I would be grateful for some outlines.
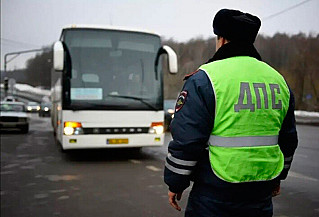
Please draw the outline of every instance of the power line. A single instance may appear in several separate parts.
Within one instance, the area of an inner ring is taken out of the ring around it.
[[[277,16],[286,12],[293,9],[298,7],[310,1],[313,1],[311,0],[306,0],[304,1],[303,1],[297,4],[287,8],[279,12],[273,14],[266,17],[262,18],[263,21],[265,21]]]
[[[25,48],[36,47],[34,46],[28,45],[24,45],[15,43],[11,43],[4,41],[1,42],[1,47],[5,47],[16,48],[24,47]]]
[[[33,46],[39,47],[39,45],[36,45],[24,42],[14,40],[3,38],[0,39],[3,40],[3,41],[9,43],[7,42],[11,43],[20,44],[22,45]]]

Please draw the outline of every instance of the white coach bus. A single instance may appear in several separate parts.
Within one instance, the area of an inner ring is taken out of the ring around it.
[[[161,54],[167,53],[168,66],[170,73],[177,73],[177,58],[175,53],[169,46],[162,46],[160,36],[152,32],[111,26],[72,25],[63,28],[60,39],[54,45],[51,95],[52,105],[51,118],[57,143],[61,144],[63,150],[72,149],[138,147],[163,145],[164,140],[163,127],[164,118],[163,103],[163,76],[161,58]]]

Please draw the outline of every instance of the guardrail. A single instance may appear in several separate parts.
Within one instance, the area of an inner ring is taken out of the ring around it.
[[[319,125],[319,112],[314,112],[300,111],[296,110],[298,111],[295,111],[295,116],[297,125],[298,124],[306,124]]]
[[[31,101],[39,102],[39,103],[44,100],[45,97],[47,101],[48,99],[49,101],[50,92],[49,90],[45,90],[38,88],[32,86],[27,84],[16,84],[13,93],[8,94],[24,98]],[[3,84],[0,85],[1,89],[1,96],[4,93]]]
[[[40,103],[42,101],[43,97],[42,95],[37,95],[24,92],[20,91],[16,91],[16,94],[15,92],[14,96],[21,97],[28,100]]]

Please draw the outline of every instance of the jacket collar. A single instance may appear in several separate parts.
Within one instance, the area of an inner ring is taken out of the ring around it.
[[[206,64],[214,61],[221,60],[232,57],[239,56],[247,56],[255,58],[261,61],[262,60],[261,57],[257,51],[253,44],[246,44],[235,42],[230,42],[226,44],[219,48],[212,58],[207,61]]]

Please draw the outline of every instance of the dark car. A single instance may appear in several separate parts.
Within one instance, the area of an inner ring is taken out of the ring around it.
[[[12,96],[8,96],[6,97],[5,97],[3,101],[8,102],[16,102],[17,101],[16,98],[15,98]]]
[[[51,108],[52,104],[49,102],[43,102],[40,104],[39,117],[48,117],[50,116]]]
[[[164,100],[164,110],[165,114],[164,127],[165,131],[169,131],[169,126],[173,117],[174,117],[174,113],[175,109],[176,100]]]
[[[35,102],[28,102],[27,105],[27,111],[30,112],[38,112],[40,110],[40,106],[39,103]]]

